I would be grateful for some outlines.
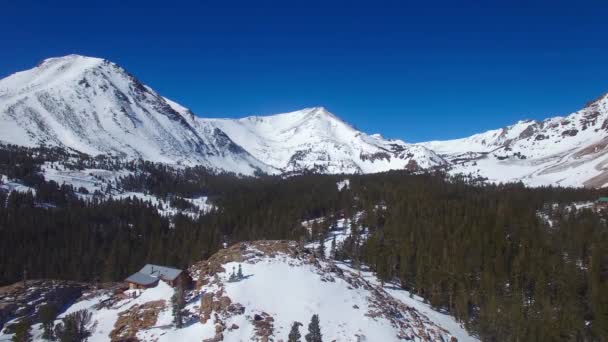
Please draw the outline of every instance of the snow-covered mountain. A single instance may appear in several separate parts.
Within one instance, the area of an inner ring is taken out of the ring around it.
[[[444,160],[425,147],[408,144],[398,140],[387,140],[377,135],[371,136],[356,130],[321,107],[265,117],[248,117],[241,120],[200,118],[183,106],[161,96],[143,84],[122,68],[106,60],[76,55],[46,59],[35,68],[14,74],[0,81],[0,142],[29,146],[45,144],[63,146],[93,155],[104,153],[170,163],[199,164],[223,170],[252,175],[257,170],[268,173],[315,171],[329,173],[375,172],[403,168],[425,168],[444,164]]]
[[[412,144],[384,138],[377,134],[370,135],[359,131],[321,107],[268,116],[251,116],[240,119],[209,119],[198,116],[185,107],[159,95],[116,64],[97,58],[71,55],[44,60],[35,68],[14,74],[0,81],[0,142],[28,146],[45,144],[62,146],[93,155],[102,153],[176,164],[198,164],[217,169],[250,175],[257,171],[272,174],[312,171],[324,173],[370,173],[398,169],[427,169],[433,167],[446,167],[450,172],[478,175],[495,182],[520,181],[530,185],[555,185],[601,187],[608,184],[607,164],[608,96],[604,96],[569,116],[552,118],[541,121],[521,121],[513,125],[460,139]]]
[[[274,171],[250,155],[221,131],[211,126],[200,125],[195,128],[190,123],[191,119],[173,108],[177,105],[168,101],[143,84],[122,68],[106,60],[75,55],[46,59],[33,69],[13,74],[0,81],[0,140],[5,143],[30,146],[43,144],[68,147],[91,155],[107,153],[132,158],[141,158],[154,161],[172,163],[199,164],[214,168],[250,174],[257,170],[268,172]]]
[[[388,140],[378,135],[369,135],[359,131],[332,114],[322,107],[315,107],[293,112],[268,116],[252,116],[237,120],[227,119],[203,119],[222,130],[233,140],[261,161],[285,172],[297,172],[305,170],[312,170],[324,173],[370,173],[396,169],[428,168],[445,164],[443,159],[424,146],[408,144],[400,140]]]
[[[421,143],[421,145],[433,150],[450,162],[453,173],[471,173],[486,177],[491,181],[501,182],[512,181],[521,181],[530,185],[553,185],[602,187],[608,184],[608,102],[608,94],[586,105],[583,109],[564,117],[555,117],[541,121],[527,120],[499,129],[489,131],[461,139]]]

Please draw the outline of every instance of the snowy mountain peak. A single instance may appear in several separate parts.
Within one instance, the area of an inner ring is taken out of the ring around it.
[[[29,146],[45,144],[65,147],[94,155],[107,153],[129,158],[141,158],[154,161],[172,163],[201,164],[211,168],[251,174],[258,170],[266,172],[275,171],[251,156],[219,130],[193,127],[193,117],[182,111],[182,107],[167,100],[142,83],[120,66],[102,59],[75,55],[46,59],[35,68],[14,74],[0,81],[0,142]]]
[[[410,145],[398,140],[386,140],[378,136],[370,136],[354,128],[322,107],[313,107],[292,112],[267,116],[253,116],[238,120],[226,119],[200,119],[209,122],[227,133],[229,137],[262,162],[284,172],[296,172],[313,171],[327,173],[365,173],[408,168],[425,168],[443,165],[445,161],[425,147]]]
[[[15,73],[1,80],[0,81],[0,98],[17,95],[44,87],[57,86],[73,80],[82,78],[85,73],[90,70],[98,67],[107,62],[102,59],[82,56],[78,55],[69,55],[62,57],[48,58],[39,63],[35,68],[20,72]]]
[[[51,65],[55,64],[64,65],[70,64],[91,65],[100,64],[108,61],[104,59],[100,58],[87,56],[76,54],[67,55],[58,57],[53,57],[47,58],[42,61],[38,64],[38,67]]]

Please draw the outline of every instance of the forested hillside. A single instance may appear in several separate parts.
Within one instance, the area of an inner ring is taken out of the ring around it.
[[[54,149],[31,149],[3,146],[0,152],[0,172],[5,178],[29,187],[30,191],[0,191],[0,284],[21,280],[25,269],[29,278],[60,278],[90,281],[118,281],[148,262],[185,267],[209,256],[226,243],[265,239],[315,240],[325,237],[335,218],[344,217],[360,221],[337,253],[337,257],[368,265],[387,283],[397,281],[399,285],[425,298],[435,307],[448,311],[484,340],[601,340],[608,335],[608,231],[604,213],[572,204],[595,200],[603,191],[565,188],[527,188],[520,184],[486,185],[465,177],[449,177],[442,173],[411,173],[402,171],[365,175],[304,175],[288,178],[265,176],[256,178],[214,173],[202,168],[175,167],[147,162],[125,162],[111,158],[95,158]],[[91,167],[110,170],[128,169],[130,173],[117,176],[111,187],[168,198],[179,206],[180,199],[193,196],[207,196],[213,204],[213,209],[199,216],[178,215],[169,217],[159,214],[159,205],[136,198],[112,198],[111,193],[85,194],[83,190],[45,180],[40,173],[44,162],[75,168]],[[323,217],[327,218],[310,232],[301,225],[303,221]],[[335,183],[349,178],[349,185],[339,188]],[[356,227],[368,227],[364,235]]]

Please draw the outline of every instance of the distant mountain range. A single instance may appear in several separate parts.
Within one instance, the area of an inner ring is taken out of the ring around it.
[[[426,142],[413,144],[360,132],[322,107],[308,108],[293,112],[268,116],[252,116],[239,119],[210,119],[199,117],[183,106],[163,97],[119,66],[106,60],[76,55],[46,59],[33,69],[16,73],[0,80],[0,142],[26,146],[49,145],[69,148],[90,154],[109,154],[130,158],[139,158],[160,162],[204,166],[215,169],[250,175],[257,173],[277,174],[310,171],[324,173],[371,173],[397,169],[412,169],[445,168],[451,173],[464,173],[486,177],[491,181],[521,181],[530,185],[559,185],[601,187],[608,183],[607,163],[608,127],[608,97],[604,96],[569,116],[552,118],[541,121],[522,121],[510,126],[455,140]]]

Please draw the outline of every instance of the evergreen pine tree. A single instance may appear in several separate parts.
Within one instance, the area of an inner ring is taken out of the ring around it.
[[[300,342],[301,335],[299,331],[299,326],[302,325],[300,322],[294,322],[292,325],[290,332],[288,336],[288,342]]]
[[[181,328],[183,325],[183,310],[185,306],[185,294],[183,289],[180,285],[176,290],[174,294],[171,299],[173,319],[174,324],[177,328]]]
[[[12,338],[12,342],[27,342],[32,341],[31,328],[31,322],[29,318],[25,317],[14,326],[14,334]]]
[[[229,277],[229,282],[233,282],[237,281],[237,276],[235,272],[235,268],[233,266],[232,272]]]
[[[317,253],[320,258],[325,258],[325,244],[324,239],[322,236],[319,242],[319,245],[317,249]]]
[[[322,342],[322,336],[320,328],[319,318],[317,314],[314,314],[311,319],[311,321],[308,326],[308,334],[306,334],[305,339],[308,342]]]
[[[92,322],[92,314],[86,310],[80,310],[67,315],[63,318],[62,323],[59,323],[55,328],[55,337],[61,342],[79,342],[86,341],[90,337],[95,326]]]
[[[242,280],[244,277],[243,273],[242,272],[242,268],[240,264],[239,263],[237,277],[238,280]]]
[[[48,340],[52,340],[54,337],[53,330],[54,326],[54,322],[57,316],[57,309],[55,305],[51,304],[44,304],[39,310],[39,314],[43,330],[42,338]]]

